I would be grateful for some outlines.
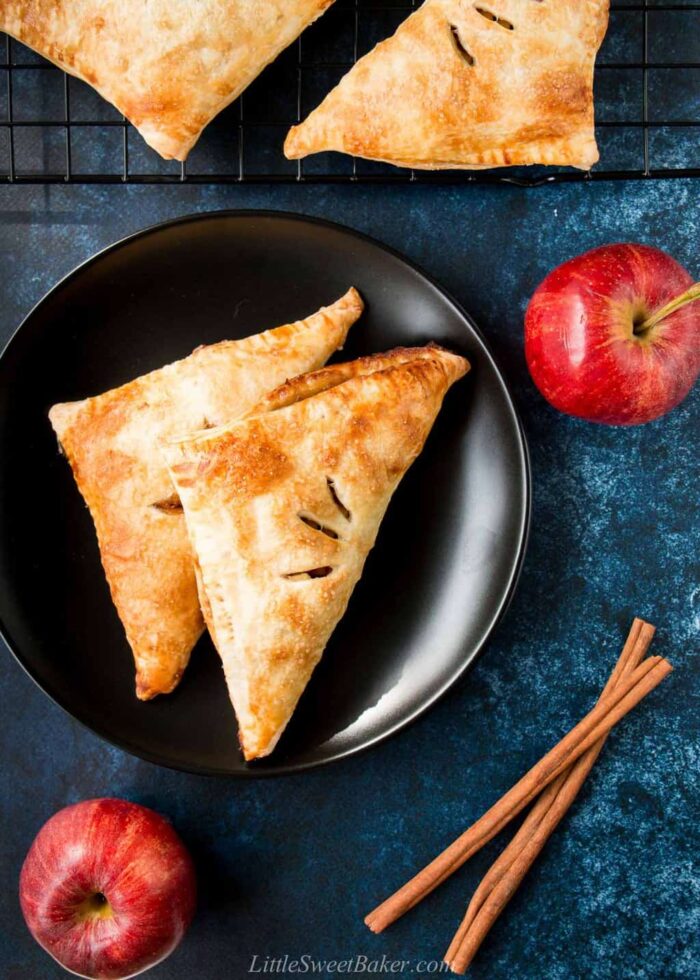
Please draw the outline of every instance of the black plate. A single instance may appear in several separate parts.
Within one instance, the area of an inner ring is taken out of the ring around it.
[[[27,317],[0,359],[0,624],[11,651],[44,691],[72,715],[112,743],[153,762],[200,773],[262,775],[307,768],[356,752],[399,730],[432,704],[464,671],[484,645],[512,595],[526,546],[530,495],[528,458],[524,438],[508,389],[474,323],[444,292],[402,257],[354,231],[325,222],[278,213],[219,213],[189,217],[141,232],[92,258],[55,287]],[[424,451],[399,487],[348,610],[272,758],[248,767],[242,762],[220,664],[207,636],[201,640],[177,692],[145,704],[135,700],[132,658],[102,575],[93,527],[65,461],[60,457],[45,413],[52,403],[96,394],[190,353],[198,344],[239,337],[305,316],[341,295],[350,284],[358,287],[368,308],[350,335],[343,358],[435,340],[469,356],[474,370],[451,391]]]

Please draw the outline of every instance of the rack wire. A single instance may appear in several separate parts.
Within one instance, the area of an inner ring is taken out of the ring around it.
[[[207,128],[185,164],[163,160],[149,149],[127,120],[85,84],[63,72],[11,38],[0,35],[0,111],[0,183],[181,183],[216,184],[263,182],[509,183],[524,186],[579,180],[655,178],[700,176],[700,2],[670,2],[618,0],[612,4],[609,30],[598,59],[596,71],[596,131],[602,159],[588,174],[561,168],[515,168],[476,172],[460,171],[427,172],[396,168],[336,154],[320,154],[302,161],[286,161],[281,150],[287,129],[306,115],[364,53],[393,32],[420,0],[336,0],[336,4]]]

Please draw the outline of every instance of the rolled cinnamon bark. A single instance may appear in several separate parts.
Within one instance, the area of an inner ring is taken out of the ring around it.
[[[445,956],[445,961],[456,974],[465,973],[481,944],[561,820],[577,796],[604,745],[607,736],[604,736],[542,792],[514,838],[487,872],[472,898],[464,918]],[[620,678],[633,671],[646,655],[655,632],[655,627],[635,617],[622,652],[600,697],[605,697],[619,682]]]
[[[379,933],[425,897],[490,840],[548,785],[602,737],[668,675],[673,667],[660,657],[651,657],[623,678],[575,727],[478,820],[435,859],[401,888],[373,910],[364,921],[373,932]]]

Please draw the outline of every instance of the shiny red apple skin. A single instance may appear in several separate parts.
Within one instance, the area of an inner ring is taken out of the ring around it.
[[[196,900],[195,870],[188,852],[169,823],[154,811],[124,800],[105,798],[81,802],[58,811],[41,829],[27,855],[20,874],[20,903],[28,928],[37,942],[67,970],[88,978],[121,978],[134,976],[168,956],[179,943],[193,917]],[[106,904],[96,904],[98,892],[106,898]]]
[[[690,303],[673,313],[645,336],[635,336],[634,325],[687,290],[694,283],[689,273],[664,251],[644,245],[625,243],[598,247],[555,268],[535,291],[527,310],[525,324],[525,350],[528,367],[538,389],[553,406],[565,413],[600,423],[632,425],[650,421],[670,411],[686,397],[700,372],[700,302]]]

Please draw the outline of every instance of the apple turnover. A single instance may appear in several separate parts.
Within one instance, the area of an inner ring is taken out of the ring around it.
[[[242,92],[333,0],[116,0],[1,0],[0,5],[0,28],[71,74],[87,82],[129,119],[149,145],[166,159],[184,160],[206,125]]]
[[[103,567],[135,661],[137,696],[143,700],[173,690],[185,669],[192,648],[204,629],[190,545],[181,506],[160,451],[159,443],[199,428],[221,424],[249,409],[267,392],[299,372],[320,367],[341,344],[364,307],[358,293],[352,288],[343,298],[306,319],[237,341],[225,341],[198,349],[188,357],[100,395],[80,401],[54,405],[48,414],[95,524]]]
[[[360,60],[303,123],[292,128],[285,143],[285,155],[292,160],[322,151],[336,151],[416,169],[480,168],[533,164],[566,165],[588,170],[599,158],[594,131],[593,75],[595,58],[607,28],[609,0],[428,0],[388,38]]]
[[[239,739],[247,761],[272,752],[351,597],[394,490],[422,449],[448,388],[468,371],[468,361],[436,346],[395,351],[328,367],[283,384],[241,420],[171,442],[163,449],[183,508],[197,563],[202,605],[213,641],[219,653],[239,727]]]

